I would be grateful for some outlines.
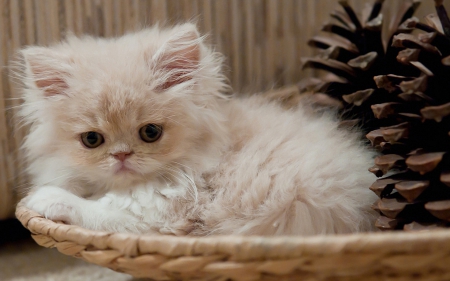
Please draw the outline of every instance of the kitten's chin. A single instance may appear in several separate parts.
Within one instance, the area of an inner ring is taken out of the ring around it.
[[[114,175],[123,176],[128,176],[135,175],[136,173],[136,171],[132,168],[127,165],[122,163],[122,164],[117,165],[117,166],[114,171]]]

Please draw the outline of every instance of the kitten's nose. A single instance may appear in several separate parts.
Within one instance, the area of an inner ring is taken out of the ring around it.
[[[118,160],[123,161],[133,153],[130,152],[118,152],[120,153],[116,153],[112,154],[114,158]]]

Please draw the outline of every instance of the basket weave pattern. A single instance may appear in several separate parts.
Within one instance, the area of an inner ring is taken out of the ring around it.
[[[195,237],[149,236],[91,231],[80,227],[53,222],[19,204],[15,212],[18,219],[32,232],[32,236],[39,245],[46,247],[56,247],[61,253],[79,258],[92,263],[130,274],[136,277],[145,277],[157,280],[232,280],[241,281],[264,280],[425,280],[450,280],[450,231],[444,230],[410,233],[379,233],[330,236],[300,237],[287,236],[283,237],[247,237],[237,236]]]

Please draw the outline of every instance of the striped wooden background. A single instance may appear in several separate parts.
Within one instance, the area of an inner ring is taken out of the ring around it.
[[[23,131],[14,133],[11,118],[19,101],[11,99],[13,89],[8,79],[8,61],[14,51],[22,46],[32,44],[46,45],[59,40],[69,31],[79,34],[90,34],[98,36],[115,36],[156,23],[174,23],[189,20],[197,21],[200,31],[210,33],[209,42],[226,55],[230,80],[236,90],[261,90],[273,86],[280,86],[298,81],[302,75],[299,60],[301,56],[311,55],[311,51],[306,44],[308,39],[317,33],[323,23],[330,18],[328,14],[338,5],[336,0],[137,0],[0,0],[0,62],[3,66],[0,71],[0,219],[11,215],[14,195],[12,189],[24,185],[23,170],[17,159],[20,155],[19,145],[23,136]],[[402,1],[396,0],[386,0],[384,15],[386,19]],[[433,11],[433,0],[425,0],[418,14],[422,16]],[[355,0],[350,2],[357,11],[361,10],[367,1]]]

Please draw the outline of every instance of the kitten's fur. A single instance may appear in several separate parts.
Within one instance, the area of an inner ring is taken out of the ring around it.
[[[366,170],[372,163],[373,153],[365,149],[357,134],[337,128],[337,120],[325,115],[317,116],[305,106],[287,110],[258,96],[246,98],[228,98],[223,94],[227,87],[221,68],[222,57],[205,46],[194,25],[184,24],[169,29],[153,28],[114,39],[78,38],[71,36],[64,42],[47,48],[32,46],[22,50],[23,105],[20,112],[24,123],[32,125],[24,145],[33,186],[25,205],[53,220],[59,220],[97,230],[185,235],[232,234],[297,234],[304,235],[372,230],[373,216],[370,207],[376,196],[368,189],[374,178]],[[153,143],[146,143],[139,138],[139,128],[151,122],[163,126],[162,138]],[[95,131],[105,136],[105,142],[97,148],[88,149],[80,142],[80,133]],[[122,162],[111,155],[120,152],[132,153],[125,162],[135,172],[117,172]]]

